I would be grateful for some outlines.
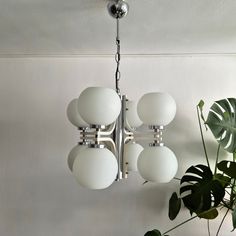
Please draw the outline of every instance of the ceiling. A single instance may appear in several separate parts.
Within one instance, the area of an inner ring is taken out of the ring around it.
[[[115,46],[114,40],[115,36],[115,21],[108,14],[106,10],[107,0],[0,0],[0,56],[19,55],[66,55],[89,54],[114,54]],[[202,53],[236,53],[236,0],[128,0],[130,7],[129,15],[121,21],[121,36],[122,52],[126,54],[169,54]]]

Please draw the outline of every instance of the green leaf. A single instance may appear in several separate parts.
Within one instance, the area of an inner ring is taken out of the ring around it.
[[[232,231],[234,231],[236,227],[236,208],[235,208],[232,213],[232,217],[233,229]]]
[[[211,106],[206,123],[221,146],[226,150],[231,153],[236,152],[236,98],[227,98],[229,99],[225,99],[217,101]]]
[[[206,219],[210,219],[208,220],[213,219],[214,219],[218,216],[218,212],[216,208],[213,208],[209,210],[201,213],[197,215],[199,216],[198,217]]]
[[[155,230],[149,231],[143,236],[162,236],[162,235],[160,231],[156,229],[153,229]]]
[[[192,166],[188,169],[184,175],[181,180],[181,184],[180,193],[185,206],[189,209],[191,213],[195,212],[198,215],[202,213],[211,209],[218,206],[224,197],[225,191],[223,187],[219,181],[213,178],[213,174],[208,166],[200,165]]]
[[[236,162],[228,161],[221,161],[221,162],[217,164],[217,167],[220,171],[224,172],[224,173],[232,178],[236,178]]]
[[[206,123],[205,117],[204,117],[203,113],[203,109],[205,102],[202,100],[200,100],[197,106],[199,108],[200,112],[200,116],[202,120],[204,123],[206,129],[207,131],[207,127],[205,123]]]
[[[169,201],[169,216],[170,220],[174,220],[178,214],[180,210],[181,206],[181,199],[179,198],[178,197],[176,192],[174,192],[171,197]]]
[[[220,173],[214,175],[214,179],[219,181],[222,185],[224,188],[228,186],[231,182],[231,178],[228,177],[223,175],[224,174],[218,174]]]
[[[200,100],[198,104],[199,109],[202,111],[203,109],[203,107],[205,103],[203,100]]]

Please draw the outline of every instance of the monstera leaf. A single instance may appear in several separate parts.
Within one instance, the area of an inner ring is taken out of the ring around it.
[[[187,170],[185,175],[181,178],[181,184],[180,193],[185,206],[189,209],[191,213],[195,212],[198,215],[218,206],[222,200],[225,194],[225,190],[219,181],[214,178],[210,168],[204,165],[199,165],[195,166],[192,166]]]
[[[228,161],[224,160],[217,164],[217,168],[225,174],[231,177],[232,178],[236,179],[236,162]]]
[[[208,117],[206,123],[221,146],[226,150],[231,153],[232,153],[236,152],[236,98],[227,98],[229,99],[225,99],[217,101],[211,106],[211,109],[208,115]]]
[[[162,236],[161,232],[159,230],[153,229],[155,230],[149,231],[143,236]]]

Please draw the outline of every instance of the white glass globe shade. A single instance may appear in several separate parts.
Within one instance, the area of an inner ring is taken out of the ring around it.
[[[87,147],[86,145],[78,145],[74,146],[72,150],[70,152],[68,156],[67,163],[70,170],[72,171],[73,167],[73,164],[75,159],[80,151]]]
[[[162,183],[167,183],[173,179],[177,171],[178,167],[178,163],[175,154],[168,148],[164,146],[158,146],[156,147],[148,147],[143,150],[140,155],[137,163],[139,172],[144,179],[148,181]]]
[[[176,104],[174,100],[169,94],[165,93],[149,93],[144,95],[143,95],[139,101],[138,104],[137,108],[138,114],[143,123],[147,125],[155,125],[164,126],[168,124],[174,119],[176,112]]]
[[[129,144],[125,144],[124,149],[124,164],[128,163],[128,171],[137,171],[137,161],[140,153],[142,152],[143,148],[142,146],[136,143],[127,143]]]
[[[70,122],[77,127],[87,127],[89,126],[82,118],[79,113],[78,106],[78,99],[73,99],[69,104],[67,108],[67,116]]]
[[[87,188],[92,189],[103,189],[109,187],[113,183],[116,178],[118,171],[118,166],[116,158],[112,152],[105,148],[86,148],[79,152],[76,158],[73,165],[73,172],[75,176],[78,183]]]
[[[120,113],[121,109],[121,102],[120,98],[116,92],[113,89],[100,87],[89,87],[82,92],[79,97],[78,104],[79,108],[79,112],[84,120],[88,123],[90,124],[97,125],[108,125],[114,122],[117,118]]]
[[[139,117],[137,111],[137,102],[132,101],[128,101],[127,103],[127,107],[128,109],[126,113],[126,118],[127,122],[130,127],[134,128],[138,127],[142,125],[142,122]]]

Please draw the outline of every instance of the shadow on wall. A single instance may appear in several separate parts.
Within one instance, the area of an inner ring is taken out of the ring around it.
[[[201,136],[198,124],[197,117],[194,122],[189,118],[185,116],[177,117],[169,126],[168,126],[164,132],[164,143],[173,150],[177,157],[179,162],[179,169],[178,173],[184,173],[189,166],[197,164],[206,164],[204,151],[202,143]],[[210,161],[214,163],[216,155],[218,145],[211,133],[209,129],[206,133],[205,127],[203,127],[203,132],[208,154]],[[226,157],[227,153],[223,150],[221,150],[221,157]]]

